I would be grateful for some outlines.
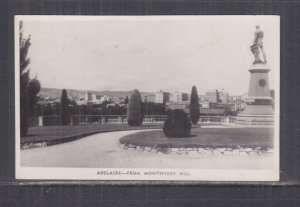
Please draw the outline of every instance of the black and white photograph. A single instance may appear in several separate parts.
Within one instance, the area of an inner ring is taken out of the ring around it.
[[[279,181],[279,156],[280,45],[280,17],[271,15],[207,16],[203,15],[153,16],[78,16],[16,15],[15,20],[15,123],[16,179],[94,180],[189,181]]]

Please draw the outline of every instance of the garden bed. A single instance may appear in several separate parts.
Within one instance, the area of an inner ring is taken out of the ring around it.
[[[229,149],[252,148],[259,148],[263,150],[273,148],[274,133],[274,129],[270,128],[192,128],[191,136],[187,138],[167,138],[164,134],[162,130],[154,131],[139,132],[134,134],[128,135],[120,139],[120,144],[126,148],[134,146],[145,148],[145,147],[161,149],[164,148],[189,148],[193,149],[198,148],[225,148]]]

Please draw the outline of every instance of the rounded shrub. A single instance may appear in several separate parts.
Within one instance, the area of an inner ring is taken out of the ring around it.
[[[144,116],[143,113],[142,104],[142,100],[141,95],[139,91],[135,89],[131,95],[129,99],[129,100],[127,108],[127,119],[128,125],[133,126],[139,126],[142,124]]]
[[[175,109],[175,110],[170,111],[167,116],[167,118],[164,124],[163,130],[166,137],[173,138],[178,138],[189,137],[190,135],[191,127],[191,123],[188,117],[188,116],[183,110],[179,109]]]

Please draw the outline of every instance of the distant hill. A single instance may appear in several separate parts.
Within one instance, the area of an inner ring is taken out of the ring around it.
[[[74,99],[79,99],[80,97],[84,97],[84,95],[88,92],[90,92],[94,94],[103,96],[105,95],[111,97],[123,97],[130,96],[130,94],[134,91],[100,91],[82,90],[66,89],[69,97],[71,97]],[[60,98],[61,96],[62,91],[61,89],[49,88],[41,88],[40,92],[39,93],[40,96],[43,97]],[[154,94],[150,92],[141,92],[142,97],[143,96],[151,94]]]

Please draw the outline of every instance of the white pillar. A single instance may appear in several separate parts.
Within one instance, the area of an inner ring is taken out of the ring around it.
[[[71,115],[71,118],[70,125],[74,125],[73,115],[72,117]]]
[[[43,126],[43,118],[44,117],[40,116],[38,118],[38,126]]]
[[[230,123],[230,119],[229,116],[225,116],[227,117],[224,119],[226,119],[226,123]]]
[[[120,115],[118,118],[118,123],[122,123],[122,117]]]

